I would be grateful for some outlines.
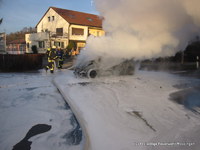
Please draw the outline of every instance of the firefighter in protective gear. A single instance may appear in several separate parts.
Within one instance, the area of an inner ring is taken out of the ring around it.
[[[64,51],[60,48],[59,47],[57,52],[58,64],[58,69],[62,69],[63,64],[64,60]]]
[[[46,72],[49,68],[50,70],[50,72],[53,73],[54,71],[55,65],[54,67],[55,61],[57,58],[56,51],[56,47],[54,46],[51,48],[47,49],[47,52],[46,52],[48,59],[48,64],[45,69],[46,69]]]

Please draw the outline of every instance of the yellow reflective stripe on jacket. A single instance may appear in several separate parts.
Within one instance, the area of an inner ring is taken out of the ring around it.
[[[56,60],[51,59],[48,59],[48,62],[54,62]]]

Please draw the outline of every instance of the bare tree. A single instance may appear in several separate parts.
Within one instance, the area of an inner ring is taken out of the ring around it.
[[[3,20],[3,18],[0,19],[0,24],[2,24]]]

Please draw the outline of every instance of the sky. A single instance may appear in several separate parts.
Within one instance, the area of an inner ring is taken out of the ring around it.
[[[51,6],[78,11],[95,14],[99,13],[96,11],[92,0],[0,0],[0,18],[3,18],[3,22],[0,26],[0,32],[5,32],[8,34],[12,32],[20,31],[21,30],[25,27],[35,27],[38,22],[48,9]]]

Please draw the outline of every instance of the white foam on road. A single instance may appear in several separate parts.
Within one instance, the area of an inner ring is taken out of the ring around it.
[[[54,81],[77,117],[83,129],[86,136],[86,142],[85,149],[92,150],[129,150],[162,149],[193,149],[198,150],[200,144],[198,140],[198,136],[200,131],[200,117],[181,106],[169,100],[169,96],[170,94],[179,90],[173,85],[182,84],[185,82],[190,82],[187,79],[161,72],[138,71],[134,76],[110,77],[104,77],[93,79],[85,79],[75,78],[72,71],[68,71],[59,76],[57,76]],[[178,145],[177,143],[182,143],[182,145]],[[177,144],[172,145],[173,142]],[[153,146],[150,145],[154,142]]]
[[[70,119],[72,115],[72,113],[70,109],[66,107],[66,105],[62,97],[55,86],[52,83],[53,78],[59,73],[54,74],[46,73],[43,70],[39,73],[0,73],[0,126],[1,124],[0,133],[0,150],[11,150],[13,146],[22,140],[31,127],[37,124],[47,124],[52,126],[51,130],[45,133],[37,135],[28,140],[32,141],[31,150],[62,150],[66,149],[71,150],[75,150],[82,149],[82,143],[78,145],[73,145],[64,137],[67,133],[73,130],[73,126]]]

